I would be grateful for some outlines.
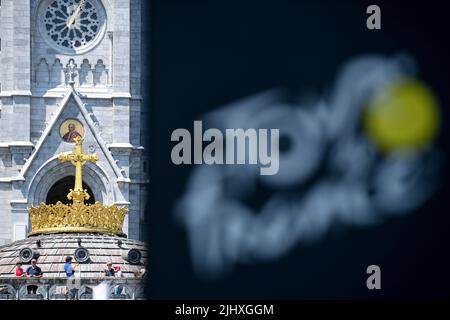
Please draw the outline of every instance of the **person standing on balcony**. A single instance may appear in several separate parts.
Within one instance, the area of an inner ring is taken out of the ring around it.
[[[65,260],[66,262],[64,266],[64,270],[66,274],[67,278],[72,278],[75,276],[75,272],[76,272],[77,265],[72,264],[72,257],[68,256],[67,256]]]
[[[43,274],[41,268],[37,266],[37,261],[36,259],[32,259],[31,262],[31,266],[27,268],[26,273],[27,277],[34,278],[42,278]],[[27,289],[28,294],[36,294],[37,292],[38,286],[34,285],[29,285],[28,284]]]
[[[78,262],[76,265],[72,264],[72,260],[73,260],[71,256],[67,256],[65,260],[64,270],[66,274],[68,280],[67,285],[67,292],[71,298],[71,299],[75,299],[77,296],[77,289],[75,286],[75,273],[77,272],[78,266]]]
[[[123,276],[120,266],[117,266],[113,268],[114,270],[114,276],[117,278],[122,278]],[[121,295],[123,293],[124,287],[121,285],[117,285],[115,288],[115,295]]]
[[[15,272],[15,276],[18,277],[25,277],[26,275],[22,267],[22,263],[21,262],[17,262],[16,265]]]
[[[107,262],[107,269],[104,270],[103,275],[106,277],[114,277],[115,275],[115,271],[113,267],[113,265],[111,261]]]

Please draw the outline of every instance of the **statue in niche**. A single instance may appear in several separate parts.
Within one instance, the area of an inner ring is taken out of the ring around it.
[[[74,61],[74,59],[70,59],[68,64],[66,66],[66,78],[68,83],[70,84],[74,84],[76,76],[78,76],[78,71],[77,66]]]

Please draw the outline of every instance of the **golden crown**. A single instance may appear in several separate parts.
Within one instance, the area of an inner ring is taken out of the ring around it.
[[[76,203],[72,204],[64,204],[59,202],[54,205],[41,204],[40,206],[29,208],[29,214],[31,219],[32,231],[29,235],[45,234],[52,233],[96,233],[113,234],[125,236],[122,231],[122,227],[127,210],[126,208],[120,208],[115,205],[109,206],[105,206],[97,202],[92,205],[88,205]]]
[[[75,151],[70,153],[64,153],[59,155],[60,162],[70,161],[75,167],[75,186],[66,197],[74,202],[71,204],[64,204],[60,202],[53,205],[42,204],[38,206],[34,206],[28,209],[32,226],[32,230],[29,236],[52,233],[96,233],[113,234],[121,236],[126,236],[122,231],[123,222],[128,211],[126,207],[117,207],[116,205],[106,206],[98,202],[92,205],[88,205],[83,203],[90,198],[87,190],[82,190],[82,168],[88,160],[94,163],[99,159],[96,154],[89,155],[84,153],[82,147],[83,139],[78,136],[75,140]]]

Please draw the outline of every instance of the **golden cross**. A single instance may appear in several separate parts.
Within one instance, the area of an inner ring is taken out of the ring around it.
[[[75,143],[75,151],[70,153],[63,153],[58,156],[59,161],[62,163],[69,161],[75,166],[75,186],[73,190],[71,188],[67,197],[69,200],[73,200],[73,204],[83,204],[86,199],[87,201],[90,197],[87,190],[83,190],[82,181],[82,168],[88,160],[95,164],[99,159],[96,154],[89,155],[84,153],[82,148],[83,140],[80,136],[74,139]]]

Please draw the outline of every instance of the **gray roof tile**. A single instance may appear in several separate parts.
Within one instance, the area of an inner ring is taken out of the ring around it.
[[[64,268],[65,257],[68,255],[72,256],[78,247],[77,239],[81,238],[81,245],[89,250],[90,256],[90,262],[85,264],[80,264],[82,277],[98,277],[105,268],[108,261],[112,261],[113,264],[121,266],[124,277],[134,277],[134,272],[138,271],[143,267],[140,265],[132,265],[122,258],[122,254],[131,248],[135,248],[141,250],[144,262],[147,258],[147,251],[144,243],[136,240],[126,239],[113,236],[82,234],[71,234],[59,235],[49,235],[30,238],[16,242],[7,246],[0,247],[0,277],[11,276],[16,262],[18,261],[18,255],[21,248],[30,247],[39,251],[40,255],[38,262],[44,273],[44,277],[65,277]],[[36,240],[41,239],[41,248],[36,248]],[[122,242],[122,250],[118,245],[119,238]],[[25,270],[29,265],[24,265]]]

